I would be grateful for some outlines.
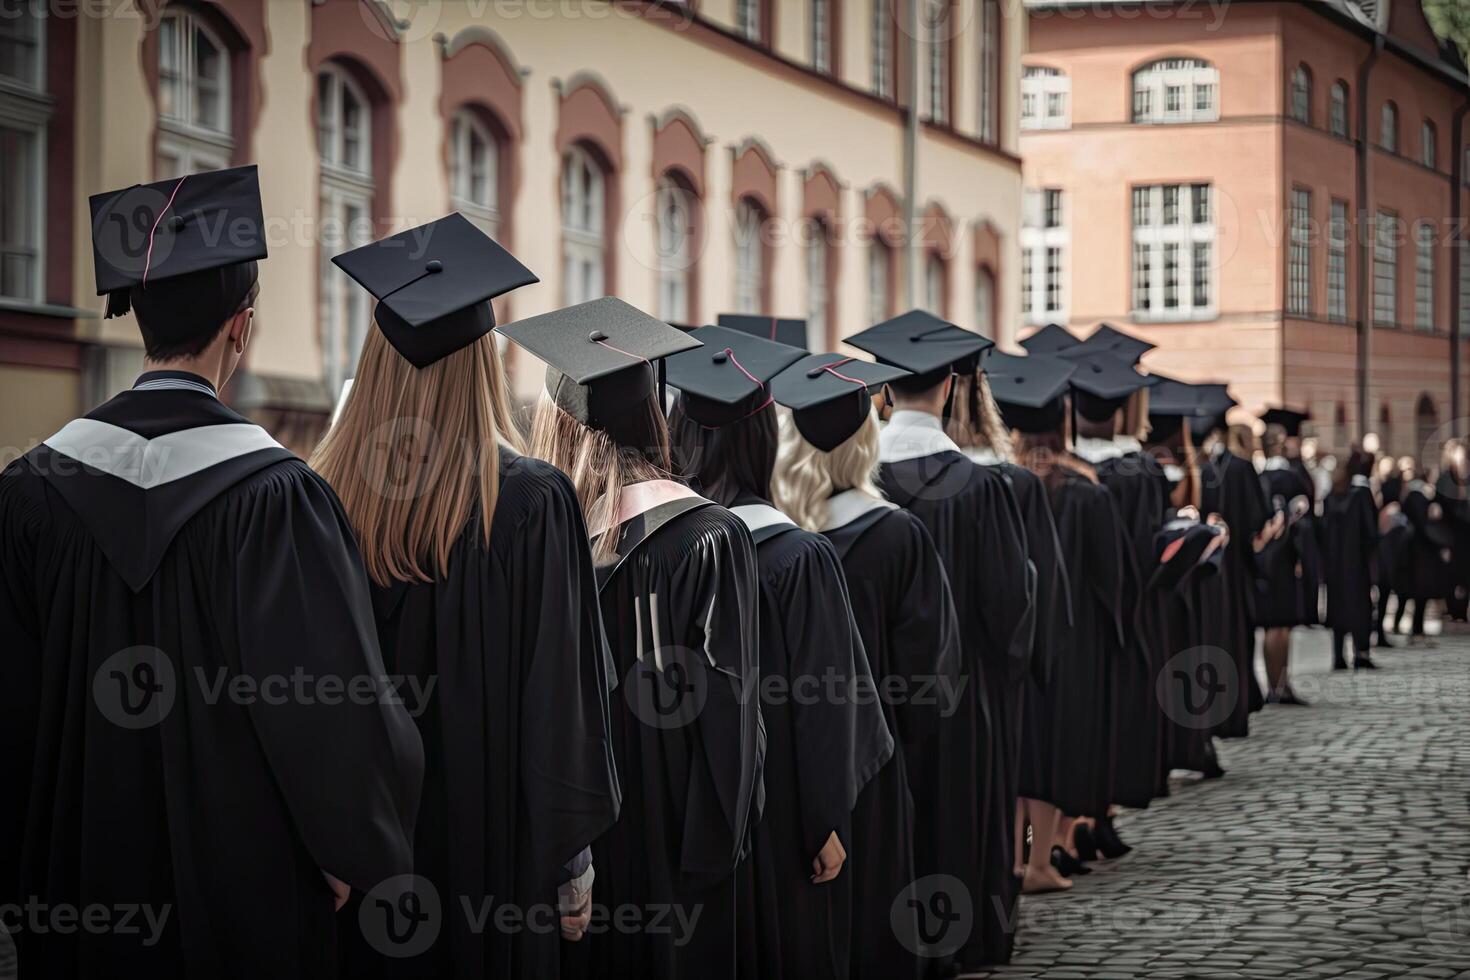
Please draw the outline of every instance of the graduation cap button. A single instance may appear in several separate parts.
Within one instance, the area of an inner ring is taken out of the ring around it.
[[[185,220],[182,216],[176,215],[171,218],[169,223],[170,229],[176,233],[182,231],[185,225]]]
[[[443,264],[441,260],[433,259],[426,264],[426,271],[430,273],[439,273],[443,271]]]
[[[816,367],[807,371],[807,377],[811,379],[818,379],[825,371],[826,369],[824,365],[823,367]]]
[[[602,330],[595,330],[589,333],[588,339],[590,342],[597,343],[607,339],[607,335]]]
[[[728,358],[728,352],[723,350],[714,353],[711,360],[715,363],[724,363]]]

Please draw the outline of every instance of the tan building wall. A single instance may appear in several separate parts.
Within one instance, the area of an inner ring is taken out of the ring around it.
[[[1463,72],[1429,35],[1415,0],[1393,0],[1386,30],[1390,41],[1369,74],[1368,200],[1358,202],[1358,72],[1373,47],[1373,29],[1331,11],[1332,4],[1162,5],[1146,9],[1105,4],[1082,10],[1033,4],[1026,65],[1059,69],[1072,79],[1070,128],[1023,131],[1021,138],[1027,188],[1063,188],[1070,232],[1067,320],[1083,331],[1109,321],[1158,345],[1144,361],[1153,370],[1191,380],[1228,380],[1246,415],[1280,402],[1311,408],[1316,428],[1330,446],[1343,447],[1357,430],[1358,241],[1372,245],[1372,223],[1355,218],[1386,207],[1409,223],[1429,219],[1437,229],[1433,332],[1414,329],[1415,276],[1413,239],[1406,233],[1398,248],[1397,326],[1371,329],[1368,428],[1379,431],[1394,452],[1420,453],[1426,428],[1416,416],[1423,397],[1433,404],[1441,424],[1449,420],[1449,336],[1456,262],[1449,232],[1454,163],[1463,150],[1452,147],[1455,111],[1467,101]],[[1215,311],[1207,318],[1144,322],[1133,316],[1131,188],[1140,184],[1211,184],[1216,226]],[[1219,70],[1218,121],[1147,125],[1132,123],[1132,82],[1134,70],[1164,58],[1199,58]],[[1293,188],[1310,191],[1309,301],[1305,313],[1289,306],[1289,209]],[[1335,321],[1327,312],[1327,227],[1334,198],[1350,205],[1346,317]],[[1289,78],[1299,63],[1312,72],[1310,123],[1289,118]],[[1349,138],[1329,133],[1329,89],[1339,78],[1349,86]],[[1377,148],[1380,106],[1387,98],[1399,107],[1400,137],[1397,154]],[[1419,123],[1427,116],[1435,123],[1439,156],[1433,169],[1419,163]],[[1372,262],[1366,271],[1371,316]]]
[[[248,380],[231,386],[236,402],[295,444],[313,439],[330,398],[322,379],[320,262],[334,250],[318,204],[322,165],[317,148],[316,67],[344,62],[373,105],[374,233],[384,234],[437,218],[450,210],[448,119],[459,106],[471,105],[495,126],[501,157],[501,238],[543,280],[497,305],[502,318],[532,315],[561,305],[562,289],[561,156],[571,142],[592,146],[609,164],[606,290],[651,311],[657,308],[655,181],[670,164],[699,172],[699,242],[691,275],[692,319],[707,321],[735,305],[735,207],[740,194],[758,194],[769,206],[765,313],[804,317],[808,305],[802,222],[813,213],[832,218],[831,308],[837,337],[868,326],[868,219],[903,213],[903,114],[892,94],[872,92],[873,4],[833,2],[835,63],[827,73],[813,69],[808,1],[765,0],[760,37],[740,36],[733,0],[706,0],[683,12],[645,3],[509,4],[460,0],[396,6],[402,22],[371,0],[174,0],[164,10],[189,9],[231,46],[236,110],[232,163],[259,163],[271,254],[264,264]],[[928,216],[922,245],[945,259],[943,307],[955,322],[974,326],[976,269],[984,263],[995,277],[994,330],[1003,342],[1014,340],[1020,176],[1015,112],[1025,19],[995,0],[954,0],[941,30],[948,67],[949,124],[930,120],[928,44],[919,46],[922,131],[917,156],[917,208]],[[64,258],[71,281],[51,303],[96,311],[85,198],[92,193],[152,179],[158,171],[156,15],[77,18],[68,63],[76,108],[70,157],[75,170],[65,202],[72,246]],[[65,348],[81,377],[74,412],[128,380],[139,359],[134,323],[80,316],[49,319],[47,341]],[[991,142],[978,132],[982,6],[998,15],[998,126]],[[10,391],[0,390],[0,444],[27,446],[71,413],[20,422],[3,408]],[[876,0],[888,15],[895,84],[906,101],[904,4]],[[19,326],[0,308],[0,364],[43,370],[17,352]],[[523,394],[539,385],[539,365],[514,363]],[[904,271],[895,268],[891,304],[901,306]]]

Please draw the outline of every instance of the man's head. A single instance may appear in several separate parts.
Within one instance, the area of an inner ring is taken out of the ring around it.
[[[146,358],[153,363],[202,362],[222,387],[237,367],[252,336],[254,304],[260,290],[254,261],[185,275],[130,289],[130,302],[143,339]]]
[[[941,415],[952,393],[955,375],[948,370],[937,376],[933,373],[913,375],[890,382],[896,409],[923,411],[937,416]]]

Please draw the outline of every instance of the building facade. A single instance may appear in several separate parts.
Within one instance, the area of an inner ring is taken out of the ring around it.
[[[1416,0],[1302,0],[1295,2],[1088,4],[1028,0],[1030,46],[1024,61],[1020,115],[1027,193],[1022,235],[1022,319],[1034,325],[1053,320],[1084,328],[1106,320],[1159,345],[1145,361],[1154,370],[1188,380],[1226,380],[1247,411],[1282,402],[1311,410],[1318,436],[1338,450],[1363,431],[1375,431],[1394,453],[1433,454],[1451,424],[1453,328],[1465,329],[1470,287],[1460,225],[1467,199],[1463,122],[1470,100],[1462,59],[1432,33]]]
[[[579,0],[93,0],[0,0],[0,302],[0,444],[9,458],[133,380],[142,359],[132,318],[99,320],[91,260],[88,194],[223,166],[259,163],[270,248],[246,371],[228,397],[296,450],[310,449],[370,327],[370,300],[327,261],[338,250],[460,210],[516,253],[542,280],[496,303],[502,322],[610,293],[673,322],[706,322],[729,310],[808,318],[812,345],[831,345],[912,301],[1008,342],[1017,329],[1021,167],[1017,106],[1026,18],[998,0],[699,0],[691,3]],[[917,101],[919,124],[912,170],[913,208],[907,206],[906,104]],[[523,397],[540,388],[541,367],[512,349],[511,365]]]

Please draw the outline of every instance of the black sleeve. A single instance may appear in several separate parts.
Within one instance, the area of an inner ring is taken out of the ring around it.
[[[990,474],[992,484],[979,500],[983,510],[978,516],[980,536],[977,555],[979,595],[956,599],[980,603],[988,638],[987,646],[994,657],[1003,658],[1006,675],[1013,680],[1020,678],[1029,666],[1031,635],[1025,628],[1034,596],[1034,576],[1028,573],[1025,534],[1019,508],[1009,482],[998,474]]]
[[[248,708],[254,729],[304,845],[322,870],[364,892],[390,877],[413,872],[412,841],[425,761],[419,736],[410,715],[386,683],[365,570],[339,502],[325,483],[301,465],[299,471],[250,496],[233,513],[236,555],[220,566],[234,569],[235,579],[219,585],[236,612],[232,635],[223,636],[228,660],[240,675],[292,677],[297,672],[377,686],[378,696],[304,700],[288,698],[274,705],[257,698]]]
[[[940,557],[925,525],[905,511],[885,519],[904,521],[907,531],[898,578],[900,586],[890,623],[889,648],[892,652],[894,672],[908,679],[907,691],[917,691],[932,678],[934,690],[954,690],[962,668],[962,643],[950,585]],[[916,746],[937,730],[943,704],[919,705],[904,697],[895,712],[901,731],[895,734],[907,745]]]
[[[513,619],[515,649],[525,661],[519,713],[523,785],[537,868],[558,868],[612,826],[618,815],[620,795],[608,732],[609,655],[603,631],[597,586],[582,512],[569,479],[551,467],[519,460],[516,467],[536,467],[536,474],[517,478],[518,490],[534,496],[516,509],[525,516],[508,553],[516,605],[499,611]]]
[[[7,846],[0,847],[0,904],[16,900],[20,873],[20,842],[24,840],[41,697],[42,638],[31,578],[36,565],[35,542],[43,531],[40,514],[22,492],[23,475],[14,469],[25,464],[17,461],[9,472],[0,476],[0,633],[5,651],[0,661],[0,760],[0,785],[4,785],[4,804],[0,806],[0,831]]]
[[[1089,562],[1089,584],[1096,598],[1107,612],[1118,642],[1122,643],[1124,632],[1122,542],[1121,527],[1115,504],[1110,493],[1100,486],[1089,486],[1084,488],[1088,495],[1084,512],[1085,529]]]

